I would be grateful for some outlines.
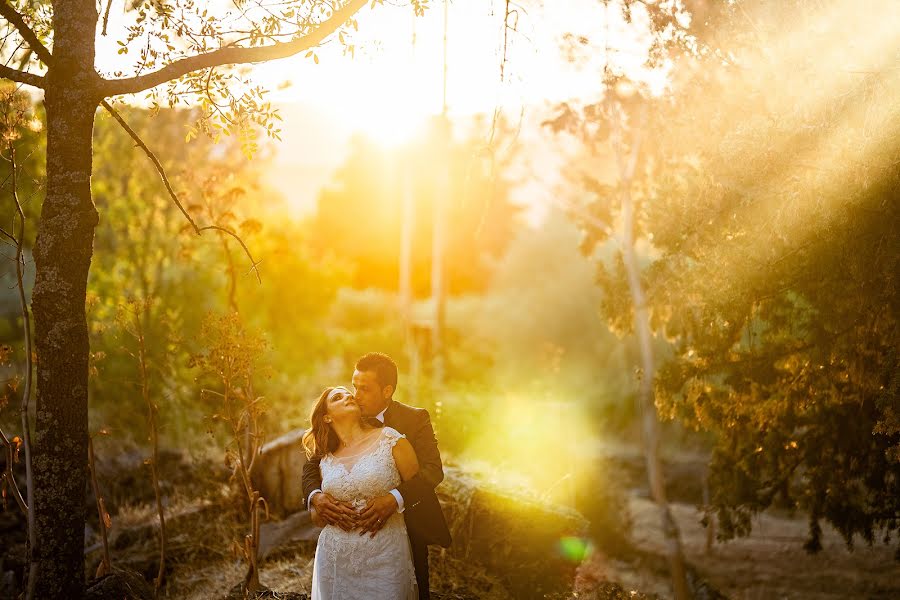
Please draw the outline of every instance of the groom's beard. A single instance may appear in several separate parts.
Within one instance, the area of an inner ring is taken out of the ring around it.
[[[359,406],[362,418],[375,418],[379,414],[386,410],[389,403],[383,406],[378,407],[375,409],[370,410],[366,407],[361,404],[362,403],[357,402],[358,407]]]

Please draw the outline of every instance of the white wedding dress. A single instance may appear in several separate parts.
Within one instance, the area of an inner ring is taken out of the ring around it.
[[[360,536],[359,530],[347,532],[335,526],[327,525],[319,536],[314,563],[311,596],[312,600],[417,600],[418,594],[408,535],[403,515],[395,512],[372,538],[370,533]],[[384,427],[371,451],[357,457],[342,460],[329,454],[321,460],[322,490],[338,500],[349,502],[361,510],[369,499],[389,493],[401,483],[401,478],[392,454],[392,448],[403,435],[389,427]]]

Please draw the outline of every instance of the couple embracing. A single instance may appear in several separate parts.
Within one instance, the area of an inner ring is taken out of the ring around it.
[[[397,386],[397,366],[389,356],[370,352],[356,362],[351,389],[341,386],[326,388],[313,406],[310,428],[303,437],[303,445],[309,460],[303,468],[303,491],[315,523],[324,527],[318,539],[313,571],[312,600],[413,600],[429,598],[428,545],[450,546],[450,533],[434,489],[443,479],[442,462],[428,411],[406,405],[392,399]]]

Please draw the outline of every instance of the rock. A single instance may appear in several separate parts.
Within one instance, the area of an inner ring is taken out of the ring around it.
[[[293,514],[282,520],[264,522],[260,524],[260,532],[259,555],[262,560],[281,547],[294,542],[315,542],[322,529],[312,524],[309,512],[304,510]]]
[[[0,563],[0,574],[2,574],[2,583],[0,583],[0,599],[15,598],[17,593],[7,590],[18,590],[18,582],[23,581],[26,568],[27,556],[27,524],[24,516],[15,503],[11,498],[6,498],[9,504],[6,510],[0,509]],[[25,493],[24,486],[21,491]]]
[[[575,570],[584,554],[589,523],[581,514],[567,508],[553,505],[484,484],[466,475],[458,468],[446,466],[444,481],[437,490],[455,541],[448,552],[458,560],[477,562],[517,598],[539,598],[548,593],[565,594],[571,590]],[[303,510],[302,471],[306,458],[301,445],[303,430],[297,428],[266,444],[255,461],[251,475],[254,486],[268,502],[271,511],[277,515],[289,515],[285,519],[261,524],[260,556],[270,556],[278,550],[300,542],[309,544],[316,539],[319,529],[311,525],[308,514]],[[468,600],[467,596],[455,593],[432,595],[437,600]]]
[[[263,446],[254,462],[251,472],[251,480],[254,487],[266,501],[273,520],[260,523],[260,557],[265,558],[279,549],[316,541],[321,529],[312,524],[309,513],[305,510],[302,486],[302,470],[307,461],[301,442],[305,429],[296,429],[278,437]]]
[[[27,545],[23,542],[4,541],[5,546],[0,557],[0,573],[2,577],[0,581],[0,600],[12,599],[17,598],[21,589],[21,585],[25,578],[27,558]]]
[[[90,583],[85,596],[85,600],[154,600],[154,593],[152,586],[146,582],[142,576],[134,571],[118,567],[114,565],[110,573]]]
[[[251,480],[254,486],[267,501],[270,511],[279,515],[290,514],[304,509],[304,502],[302,484],[302,470],[307,460],[301,442],[305,429],[296,429],[278,437],[262,447],[259,455],[254,462],[251,474]]]
[[[589,524],[580,514],[564,507],[549,505],[524,496],[480,483],[453,467],[445,467],[445,481],[437,489],[452,529],[453,541],[450,551],[457,558],[476,561],[501,580],[513,597],[530,597],[539,598],[548,593],[561,593],[571,589],[575,569],[583,557],[579,552]]]

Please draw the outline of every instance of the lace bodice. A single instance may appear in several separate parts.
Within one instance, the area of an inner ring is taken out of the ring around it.
[[[339,459],[330,454],[325,456],[320,464],[322,479],[322,490],[339,500],[350,502],[357,506],[364,506],[366,500],[386,494],[401,483],[401,478],[392,454],[392,449],[399,439],[406,437],[390,427],[384,427],[381,432],[371,451],[353,460]]]
[[[403,516],[395,512],[373,538],[368,535],[360,536],[358,531],[346,531],[331,525],[324,527],[318,540],[313,577],[312,600],[417,600],[417,591],[407,531]],[[393,428],[383,427],[371,451],[357,457],[347,457],[344,461],[328,454],[321,460],[322,491],[341,501],[349,502],[360,511],[365,507],[367,500],[387,494],[401,483],[401,478],[393,457],[392,449],[400,438],[405,437]]]

